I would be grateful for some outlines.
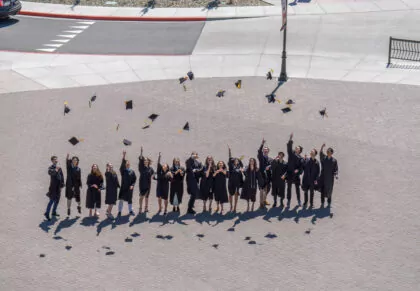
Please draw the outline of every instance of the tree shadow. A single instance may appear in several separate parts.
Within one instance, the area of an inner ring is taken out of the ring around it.
[[[137,215],[132,221],[129,225],[129,227],[133,227],[134,225],[143,223],[148,221],[149,220],[146,215],[146,213],[142,212],[144,213],[138,213]]]
[[[279,207],[276,207],[272,208],[264,215],[263,220],[264,220],[271,223],[271,218],[275,217],[279,217],[281,215],[283,208]]]
[[[221,3],[221,1],[219,0],[213,0],[207,3],[207,5],[201,10],[204,11],[217,10],[217,9]]]
[[[149,0],[146,4],[146,5],[141,11],[141,16],[143,16],[148,13],[150,9],[154,9],[156,4],[155,0]]]
[[[8,18],[6,19],[0,19],[0,28],[2,28],[10,26],[15,24],[19,22],[19,20],[14,18]]]
[[[99,236],[102,231],[102,229],[110,225],[111,225],[111,229],[115,229],[116,227],[116,225],[115,220],[108,218],[106,218],[100,222],[97,227],[97,236]]]
[[[39,225],[39,229],[40,227],[44,232],[48,233],[52,226],[58,221],[56,217],[52,217],[50,221],[46,220],[42,221]]]
[[[81,222],[80,225],[88,227],[93,226],[99,221],[99,218],[97,216],[93,216],[91,217],[84,217]]]
[[[68,217],[65,218],[67,219],[60,221],[60,222],[57,226],[55,230],[54,235],[58,234],[62,229],[71,227],[73,225],[78,221],[80,217],[77,216],[77,217],[71,219]]]

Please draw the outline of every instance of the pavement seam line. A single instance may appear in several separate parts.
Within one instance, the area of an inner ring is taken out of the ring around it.
[[[309,66],[306,74],[305,76],[307,79],[310,72],[312,66],[311,65],[314,54],[315,49],[317,41],[318,41],[318,36],[321,29],[321,26],[323,21],[323,17],[321,16],[320,15],[320,20],[318,24],[318,28],[316,33],[314,43],[312,48],[311,53],[309,60]]]

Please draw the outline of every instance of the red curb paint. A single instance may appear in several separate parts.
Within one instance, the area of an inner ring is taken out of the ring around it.
[[[22,15],[39,17],[60,18],[72,19],[93,20],[116,21],[164,21],[168,22],[181,21],[206,21],[208,17],[175,17],[177,16],[169,17],[151,17],[147,16],[139,17],[141,16],[136,17],[110,16],[105,16],[83,15],[77,15],[63,14],[49,13],[26,11],[20,11],[19,14]]]

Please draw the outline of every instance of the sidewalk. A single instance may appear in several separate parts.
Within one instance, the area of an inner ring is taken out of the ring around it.
[[[45,17],[98,20],[137,21],[201,21],[223,19],[246,18],[257,17],[278,16],[282,16],[281,0],[268,0],[267,2],[275,6],[224,7],[210,10],[203,8],[157,8],[153,9],[124,7],[109,7],[77,6],[72,9],[70,5],[48,4],[38,3],[22,1],[22,8],[21,15]],[[317,15],[351,13],[363,13],[370,12],[416,10],[420,10],[420,0],[378,0],[374,1],[362,0],[314,0],[310,2],[295,2],[289,1],[288,11],[288,15]]]

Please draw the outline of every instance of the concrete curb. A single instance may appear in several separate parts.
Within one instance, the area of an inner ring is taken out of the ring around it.
[[[128,17],[120,16],[111,16],[89,15],[79,15],[65,14],[49,13],[29,11],[20,11],[19,15],[32,16],[37,17],[60,18],[72,19],[93,20],[116,21],[164,21],[171,22],[182,21],[184,22],[199,21],[216,20],[216,19],[205,17],[198,17],[194,16],[188,17],[178,17],[174,16],[170,17],[160,17],[142,16],[144,17],[138,16],[133,17],[127,16]],[[225,18],[217,17],[217,20],[235,18],[236,17],[227,17]]]

